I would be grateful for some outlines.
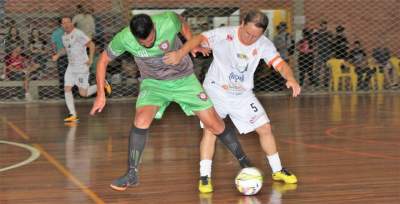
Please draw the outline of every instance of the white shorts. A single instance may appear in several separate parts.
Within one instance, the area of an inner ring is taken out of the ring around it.
[[[214,107],[219,116],[224,119],[228,114],[238,130],[241,134],[245,134],[253,131],[259,127],[265,124],[270,122],[270,121],[264,109],[259,101],[256,97],[252,92],[241,95],[236,96],[228,94],[224,91],[214,87],[203,87],[214,105]]]
[[[72,87],[76,85],[77,86],[81,88],[86,89],[89,87],[89,73],[76,73],[68,71],[65,73],[64,80],[64,86],[70,86]]]

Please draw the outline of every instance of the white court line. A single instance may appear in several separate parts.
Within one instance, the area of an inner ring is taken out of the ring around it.
[[[0,167],[0,172],[6,171],[12,169],[17,168],[32,162],[37,159],[40,155],[40,152],[35,148],[28,145],[23,144],[19,143],[12,142],[1,140],[0,141],[0,145],[1,143],[6,144],[16,146],[29,150],[31,152],[31,156],[27,159],[23,161],[13,165],[7,167],[1,168]]]

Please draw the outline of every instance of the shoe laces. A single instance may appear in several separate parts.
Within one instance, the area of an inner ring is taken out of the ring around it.
[[[202,185],[208,185],[208,176],[204,176],[200,177],[200,178]]]
[[[289,176],[293,175],[285,168],[282,168],[281,172],[286,175]]]
[[[129,169],[126,175],[129,179],[134,179],[136,177],[137,169],[135,168],[131,168],[133,169]]]

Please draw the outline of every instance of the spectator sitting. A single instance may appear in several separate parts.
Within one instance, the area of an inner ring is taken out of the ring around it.
[[[40,68],[35,72],[40,72],[42,73],[37,73],[42,76],[46,70],[46,66],[47,58],[46,56],[47,52],[46,46],[47,44],[43,39],[40,32],[35,28],[31,29],[31,34],[29,38],[29,47],[30,55],[32,59],[33,63],[40,64]]]
[[[328,87],[329,83],[329,69],[327,69],[325,65],[329,58],[331,57],[332,53],[333,36],[332,34],[328,29],[328,22],[326,21],[321,21],[319,29],[314,32],[314,39],[315,47],[314,45],[315,51],[315,63],[314,72],[315,76],[319,76],[319,78],[316,78],[317,84],[323,85],[324,87]]]
[[[376,71],[375,68],[369,68],[368,65],[367,56],[362,46],[360,41],[355,41],[353,46],[354,48],[350,51],[349,56],[349,60],[355,67],[355,71],[357,74],[357,82],[358,80],[357,87],[360,89],[368,89],[368,85],[370,80],[372,76]]]
[[[5,60],[5,73],[6,79],[11,80],[23,80],[24,82],[25,99],[29,101],[31,97],[29,93],[29,81],[30,77],[29,77],[31,72],[36,70],[39,66],[39,65],[25,58],[21,53],[21,48],[20,46],[16,46],[11,52],[10,54],[6,55]]]
[[[312,34],[310,30],[306,28],[304,28],[302,32],[303,32],[303,37],[297,44],[297,49],[299,54],[298,57],[299,77],[300,85],[303,86],[305,79],[306,75],[308,75],[308,78],[312,85],[318,86],[317,85],[316,78],[314,72],[313,74],[314,56],[314,52]]]
[[[340,59],[344,59],[346,60],[348,56],[348,44],[349,44],[344,32],[345,30],[346,29],[342,26],[340,25],[336,27],[336,34],[334,40],[334,49],[336,58]]]
[[[24,44],[24,42],[20,36],[19,30],[14,26],[10,26],[6,37],[5,38],[5,43],[4,41],[5,47],[5,52],[6,54],[10,54],[13,49],[17,46],[21,47],[21,49],[23,48]]]
[[[394,73],[396,72],[392,66],[389,61],[391,56],[390,50],[387,48],[375,48],[372,55],[374,60],[378,64],[379,68],[379,72],[384,74],[385,81],[387,81],[390,87],[397,87],[398,85],[398,75]]]
[[[274,45],[276,46],[277,50],[282,58],[283,59],[287,62],[289,62],[289,54],[289,47],[290,49],[293,43],[290,35],[287,31],[287,25],[285,22],[281,22],[276,28],[278,33],[277,34],[274,38],[273,41]]]

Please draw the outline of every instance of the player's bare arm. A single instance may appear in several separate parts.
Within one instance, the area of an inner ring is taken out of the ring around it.
[[[111,60],[108,56],[107,52],[105,51],[104,50],[101,54],[97,63],[96,72],[97,91],[97,95],[94,103],[92,108],[90,112],[91,115],[95,115],[96,112],[102,112],[102,111],[106,104],[106,100],[104,88],[105,86],[105,80],[106,70],[108,65]]]
[[[59,58],[60,57],[64,55],[66,55],[66,51],[65,48],[63,48],[59,50],[56,54],[52,55],[52,61],[57,61]]]
[[[300,93],[301,92],[301,88],[300,86],[294,77],[292,70],[289,65],[285,62],[283,61],[277,69],[280,74],[283,78],[287,80],[286,85],[287,88],[292,88],[293,91],[292,94],[293,97],[297,97]]]
[[[192,38],[192,39],[187,41],[179,50],[172,52],[166,54],[163,59],[165,64],[170,64],[175,65],[179,63],[185,55],[192,51],[199,52],[208,57],[210,49],[196,49],[204,42],[205,38],[203,35],[197,35],[193,37]],[[192,53],[195,58],[196,55]]]
[[[89,66],[91,66],[91,65],[93,62],[95,50],[95,43],[94,45],[93,41],[90,40],[86,45],[87,48],[88,46],[89,50],[89,59],[87,63],[85,63]]]

